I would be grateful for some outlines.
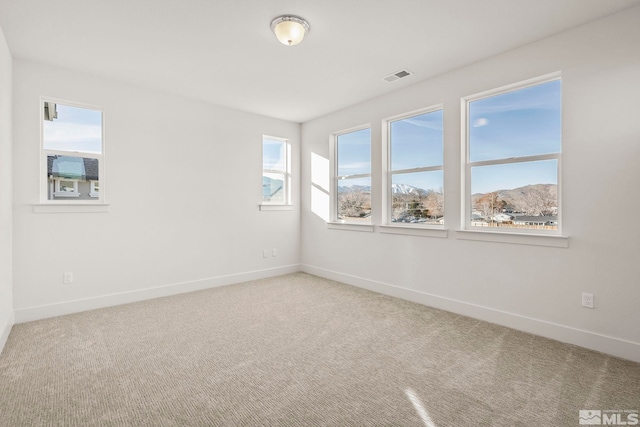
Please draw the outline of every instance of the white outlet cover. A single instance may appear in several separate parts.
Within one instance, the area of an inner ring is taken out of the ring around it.
[[[582,293],[582,306],[588,308],[594,308],[594,298],[593,294],[587,293]]]

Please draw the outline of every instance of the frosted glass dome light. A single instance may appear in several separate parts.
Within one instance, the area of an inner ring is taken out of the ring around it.
[[[271,22],[271,28],[279,41],[285,45],[292,46],[299,44],[310,29],[309,23],[301,17],[290,15],[284,15],[276,18]]]

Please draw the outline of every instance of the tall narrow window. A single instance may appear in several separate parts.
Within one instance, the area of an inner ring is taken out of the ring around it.
[[[370,128],[367,128],[335,135],[335,167],[336,209],[335,213],[337,220],[370,223],[371,209],[371,135]]]
[[[41,194],[43,201],[70,202],[104,201],[103,195],[104,183],[100,184],[103,180],[104,170],[103,154],[104,150],[103,133],[103,114],[101,110],[93,107],[82,106],[51,100],[43,100],[41,107],[42,115],[42,164],[44,169]]]
[[[291,174],[290,145],[286,139],[264,136],[263,139],[263,163],[262,186],[262,203],[274,205],[286,205],[290,204],[290,186]]]
[[[467,134],[466,189],[466,228],[471,229],[491,229],[500,231],[558,233],[560,225],[559,172],[561,157],[561,81],[557,75],[552,78],[538,79],[515,87],[465,99],[467,106],[466,130]]]
[[[400,224],[427,225],[442,225],[444,220],[443,165],[443,113],[441,108],[422,113],[396,118],[388,121],[389,164],[388,169],[388,222]]]

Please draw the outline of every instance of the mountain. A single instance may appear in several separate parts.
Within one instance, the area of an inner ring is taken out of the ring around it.
[[[505,208],[507,211],[520,212],[530,215],[548,215],[557,212],[558,199],[557,188],[557,184],[534,184],[512,189],[504,189],[493,192],[497,194],[498,200],[502,201],[506,204]],[[478,202],[489,193],[476,193],[471,196],[472,205],[475,208]]]
[[[355,185],[351,185],[349,186],[338,186],[338,192],[341,193],[370,193],[371,191],[371,187],[369,186]]]
[[[426,193],[424,190],[420,189],[417,188],[407,184],[392,184],[391,188],[392,192],[392,194],[414,194],[418,195]]]
[[[530,194],[538,192],[544,194],[553,199],[557,200],[557,184],[533,184],[512,189],[503,189],[495,191],[500,199],[510,204],[516,204],[524,199]],[[489,193],[476,193],[471,196],[472,200],[473,201]]]
[[[512,204],[520,201],[528,195],[535,192],[540,192],[548,196],[552,199],[557,200],[557,184],[534,184],[509,190],[499,190],[497,193],[500,198],[506,201],[511,201]]]
[[[412,194],[419,195],[425,195],[430,192],[407,184],[392,184],[392,194],[401,194],[408,195]],[[371,192],[371,186],[354,185],[349,186],[339,186],[338,188],[339,192],[343,193],[352,192]]]

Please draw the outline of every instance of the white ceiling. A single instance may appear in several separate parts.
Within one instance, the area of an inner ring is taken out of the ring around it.
[[[149,0],[0,0],[0,24],[13,56],[143,85],[233,108],[297,122],[303,122],[433,76],[640,4],[639,0]],[[288,47],[278,43],[269,27],[271,20],[280,14],[296,14],[308,20],[312,29],[300,46]],[[416,75],[391,83],[383,82],[382,77],[403,68],[411,70]]]

